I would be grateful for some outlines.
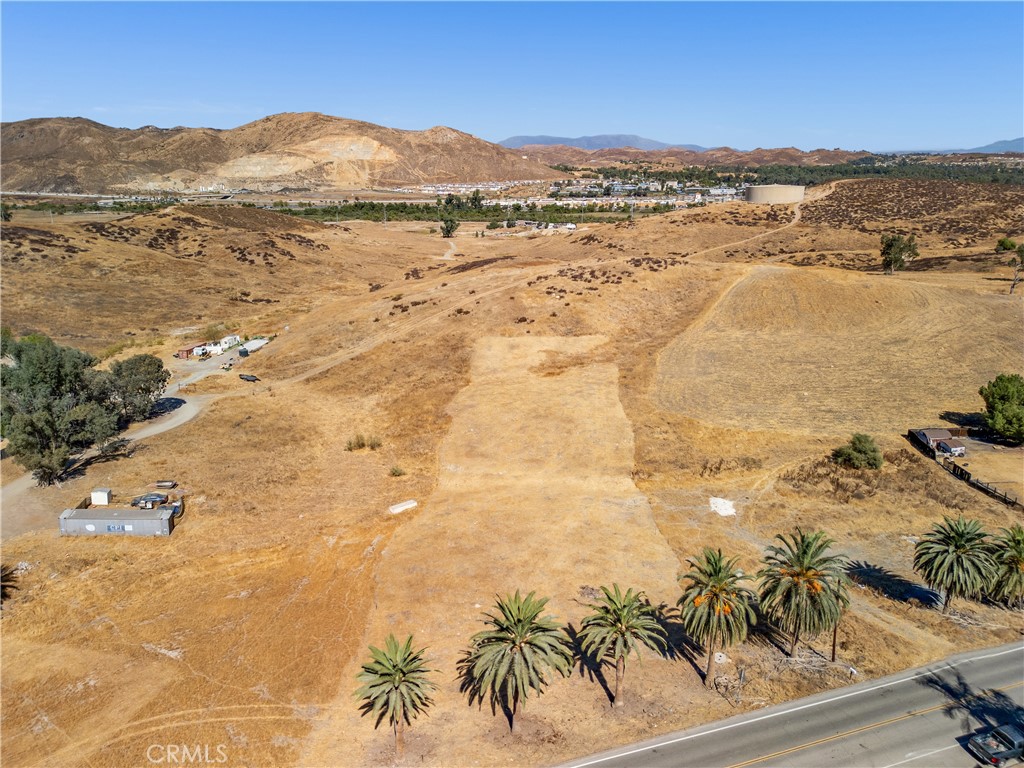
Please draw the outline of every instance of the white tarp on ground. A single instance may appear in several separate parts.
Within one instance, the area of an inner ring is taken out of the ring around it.
[[[732,501],[723,498],[711,497],[710,500],[710,506],[712,511],[715,512],[721,516],[736,516],[736,511]]]
[[[416,507],[418,503],[414,500],[409,500],[389,507],[389,512],[392,514],[397,514]]]

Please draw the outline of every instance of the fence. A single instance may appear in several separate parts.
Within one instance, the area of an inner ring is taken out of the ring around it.
[[[957,464],[951,457],[945,456],[940,459],[935,449],[919,437],[916,430],[908,430],[905,438],[922,453],[930,458],[938,460],[940,465],[954,476],[980,491],[1010,506],[1024,508],[1015,496],[1011,496],[995,487],[973,477],[967,469]],[[954,428],[948,430],[953,437],[968,437],[977,434],[966,428]]]
[[[1017,497],[1011,496],[1005,492],[1000,490],[994,486],[972,477],[971,473],[963,467],[955,463],[953,459],[946,457],[942,461],[941,465],[953,475],[986,494],[1010,506],[1024,507],[1018,501]]]

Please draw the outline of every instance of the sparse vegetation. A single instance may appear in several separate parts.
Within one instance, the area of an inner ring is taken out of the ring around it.
[[[883,466],[884,461],[882,453],[870,436],[860,433],[855,433],[848,444],[835,449],[831,455],[832,460],[837,464],[857,469],[869,468],[877,470]]]
[[[389,473],[393,477],[400,477],[406,474],[405,470],[398,466],[392,466]]]
[[[353,437],[348,440],[346,444],[346,451],[355,451],[367,448],[371,450],[376,450],[381,447],[382,441],[376,435],[365,436],[361,433],[356,433]]]

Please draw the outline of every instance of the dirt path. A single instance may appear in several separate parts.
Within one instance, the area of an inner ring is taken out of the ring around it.
[[[475,347],[470,384],[452,401],[452,426],[441,447],[441,472],[435,492],[396,533],[383,555],[377,578],[376,609],[369,618],[365,642],[377,644],[390,632],[415,635],[417,642],[431,647],[431,665],[441,670],[442,687],[431,715],[435,740],[444,745],[443,754],[432,754],[424,764],[463,764],[473,753],[484,764],[495,764],[497,756],[484,753],[494,745],[482,736],[496,721],[487,713],[468,708],[453,679],[459,650],[480,626],[481,611],[493,605],[494,597],[518,590],[553,596],[548,609],[564,621],[578,622],[591,595],[580,590],[614,582],[646,590],[654,602],[672,598],[679,562],[656,527],[647,498],[633,485],[633,431],[618,398],[618,368],[611,363],[582,363],[552,377],[535,370],[550,354],[585,355],[605,341],[602,337],[482,338]],[[360,740],[373,745],[381,739],[348,703],[352,697],[347,674],[335,716],[314,733],[300,763],[310,765],[368,764],[373,758],[353,751]]]

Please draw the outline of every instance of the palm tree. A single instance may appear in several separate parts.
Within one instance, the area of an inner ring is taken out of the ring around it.
[[[544,674],[552,669],[567,677],[574,662],[568,639],[562,627],[550,616],[540,616],[549,598],[536,598],[533,591],[523,599],[517,589],[515,595],[497,599],[496,613],[486,613],[485,623],[491,627],[474,635],[459,668],[463,680],[461,690],[470,692],[470,700],[488,698],[493,712],[499,705],[507,711],[510,729],[514,729],[514,719],[520,705],[524,703],[532,688],[539,696],[548,682]]]
[[[364,715],[371,713],[377,715],[376,728],[386,716],[394,731],[396,759],[401,759],[404,753],[404,726],[433,703],[428,693],[438,687],[426,675],[434,670],[425,669],[423,657],[424,649],[414,651],[412,647],[413,637],[409,636],[402,646],[393,635],[389,634],[383,650],[370,646],[372,661],[363,665],[357,679],[364,684],[354,694],[364,700],[361,706]]]
[[[609,656],[615,661],[616,675],[613,702],[615,707],[622,707],[624,703],[621,695],[627,657],[634,651],[640,658],[640,644],[654,650],[665,647],[665,631],[659,622],[657,609],[645,600],[642,592],[635,592],[630,588],[623,596],[617,583],[613,585],[613,592],[602,585],[603,598],[589,606],[594,612],[583,619],[579,636],[583,650],[594,655],[599,660]]]
[[[996,538],[995,546],[996,574],[993,582],[992,597],[997,600],[1006,602],[1012,607],[1019,606],[1024,599],[1024,528],[1018,523],[1007,529],[1001,529],[1002,534]]]
[[[769,546],[764,558],[764,567],[759,571],[761,608],[770,619],[791,636],[789,655],[794,656],[801,634],[814,634],[834,628],[838,622],[844,606],[846,577],[844,570],[846,563],[843,557],[829,554],[828,550],[834,542],[821,531],[807,534],[797,527],[795,534],[775,536],[782,546]]]
[[[8,599],[13,591],[18,588],[17,583],[17,574],[16,569],[12,566],[4,564],[0,568],[0,604]]]
[[[833,632],[831,654],[831,661],[834,663],[837,657],[837,645],[838,627],[841,619],[849,607],[850,599],[848,588],[849,582],[849,578],[844,572],[841,579],[830,585],[834,593],[835,599],[839,608],[839,614],[833,626]]]
[[[681,618],[686,632],[705,646],[709,655],[704,682],[709,687],[714,681],[715,647],[725,648],[745,640],[750,626],[756,624],[756,616],[751,604],[755,596],[752,591],[739,585],[744,575],[736,566],[737,558],[725,560],[721,550],[705,548],[699,560],[689,559],[690,569],[683,577],[688,583],[683,587],[683,593],[678,602]]]
[[[946,615],[953,597],[969,598],[981,595],[991,583],[996,572],[996,566],[989,534],[982,529],[979,521],[958,516],[955,521],[946,516],[943,523],[938,524],[915,545],[914,569],[922,575],[929,587],[942,590],[946,593],[941,612]]]

